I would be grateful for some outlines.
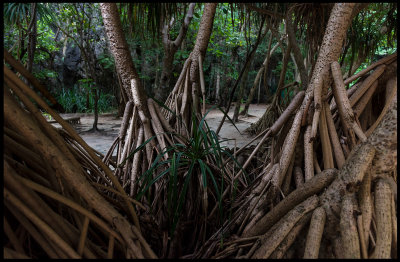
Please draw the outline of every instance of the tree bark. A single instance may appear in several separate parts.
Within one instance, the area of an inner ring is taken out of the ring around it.
[[[302,185],[294,191],[284,199],[270,211],[261,218],[254,227],[250,228],[246,231],[244,231],[242,236],[245,237],[255,236],[257,235],[264,234],[283,216],[290,210],[298,204],[307,198],[313,195],[313,194],[317,194],[334,180],[337,175],[337,169],[331,169],[329,170],[325,170],[321,173],[317,175]]]
[[[215,103],[218,104],[219,104],[220,100],[220,73],[218,68],[216,74],[217,72],[216,84],[215,99]]]
[[[211,34],[213,25],[216,8],[217,3],[207,3],[204,7],[203,15],[201,19],[199,28],[194,48],[185,63],[174,88],[166,100],[165,105],[175,111],[178,116],[181,115],[186,127],[190,127],[191,111],[195,113],[197,117],[200,117],[200,100],[199,96],[201,93],[205,94],[204,86],[201,90],[199,63],[204,60],[205,55]],[[167,119],[171,121],[172,117],[171,114],[165,110],[163,112]],[[186,129],[183,125],[182,128],[176,127],[186,133]]]
[[[251,125],[247,130],[253,133],[259,134],[261,132],[268,126],[268,122],[274,121],[276,116],[279,112],[277,107],[280,106],[281,91],[284,89],[284,84],[288,62],[290,57],[291,45],[288,41],[288,45],[283,55],[282,62],[282,67],[278,84],[273,100],[270,107],[266,110],[262,117],[256,122]],[[271,110],[274,110],[275,115],[271,114]],[[281,48],[283,52],[283,44],[281,44]]]
[[[32,2],[31,7],[31,27],[30,32],[28,27],[28,32],[29,40],[28,45],[28,56],[27,69],[31,74],[33,65],[34,60],[34,56],[36,48],[37,38],[37,4]]]
[[[374,252],[371,257],[374,258],[381,259],[390,258],[391,254],[392,235],[391,204],[391,190],[389,184],[383,180],[379,179],[376,184],[375,189],[375,214],[377,227],[376,246]]]
[[[342,205],[340,216],[340,225],[339,223],[340,228],[341,238],[343,248],[341,252],[343,253],[341,258],[350,259],[361,259],[360,246],[360,242],[357,230],[357,226],[355,216],[354,214],[357,209],[357,205],[355,195],[354,193],[349,193],[343,196]]]
[[[338,60],[341,50],[344,38],[351,21],[350,20],[353,8],[355,4],[347,3],[341,4],[339,3],[334,5],[333,9],[332,9],[318,57],[308,89],[313,90],[314,98],[314,106],[315,108],[312,127],[312,132],[311,136],[314,138],[317,130],[322,104],[322,94],[325,94],[328,87],[331,83],[332,79],[329,74],[330,64],[334,61]]]
[[[162,33],[162,41],[164,49],[164,55],[162,63],[163,67],[162,69],[159,87],[158,92],[156,92],[155,96],[158,100],[163,101],[167,98],[168,94],[170,91],[170,83],[172,75],[174,56],[178,49],[181,45],[185,37],[191,21],[193,17],[195,3],[190,3],[187,13],[185,17],[182,25],[180,29],[179,34],[175,40],[171,40],[169,37],[169,29],[172,24],[173,19],[169,25],[167,24],[163,26]]]
[[[288,35],[288,40],[291,45],[292,49],[292,53],[295,59],[295,62],[300,73],[301,85],[302,90],[306,90],[308,85],[308,78],[307,71],[304,65],[301,51],[298,45],[295,37],[295,33],[292,22],[291,17],[292,12],[288,12],[287,16],[286,17],[286,31]]]
[[[197,60],[200,55],[204,62],[204,59],[207,48],[212,31],[212,30],[217,3],[207,3],[204,7],[203,15],[201,19],[199,30],[196,39],[196,43],[194,48],[190,56],[192,60],[197,62],[191,63],[190,72],[190,82],[191,84],[199,82],[199,72],[198,74],[199,66]]]
[[[241,102],[243,98],[247,80],[248,74],[250,67],[250,65],[252,64],[248,63],[243,74],[243,77],[242,77],[238,95],[237,96],[237,100],[235,104],[233,117],[232,119],[234,123],[238,122],[239,113],[241,105]],[[251,58],[250,56],[250,60],[252,60],[255,52],[251,53],[253,54]]]
[[[143,102],[147,104],[147,98],[143,89],[136,70],[134,66],[131,54],[123,32],[119,14],[115,3],[101,3],[100,6],[104,24],[106,33],[109,43],[110,50],[114,57],[116,66],[117,72],[121,77],[122,86],[125,92],[128,96],[128,100],[133,100],[131,89],[131,80],[136,78],[138,92]],[[148,110],[144,112],[149,116]]]
[[[272,32],[269,41],[269,47],[267,53],[267,55],[262,65],[257,74],[245,105],[243,112],[244,115],[247,116],[249,107],[253,98],[257,84],[258,86],[261,81],[261,77],[263,73],[268,71],[268,68],[269,60],[273,53],[276,49],[278,47],[278,43],[271,49],[272,36]],[[259,99],[258,97],[258,101],[259,103]],[[266,76],[266,74],[263,75]]]
[[[109,202],[105,200],[89,182],[85,176],[84,171],[75,158],[68,157],[64,149],[59,147],[54,141],[59,141],[63,139],[56,132],[54,137],[50,138],[47,133],[43,132],[37,122],[33,120],[31,116],[26,111],[22,110],[8,91],[4,90],[5,100],[5,119],[13,129],[19,130],[30,142],[33,148],[40,152],[43,159],[48,161],[53,170],[59,170],[66,182],[81,197],[87,201],[88,205],[93,207],[101,216],[111,224],[115,226],[127,243],[128,252],[137,252],[136,240],[140,233],[136,234],[129,230],[131,226],[127,219],[118,212]]]
[[[98,93],[99,90],[98,87],[96,88],[94,88],[92,92],[93,92],[94,98],[94,121],[92,126],[92,130],[94,131],[99,130],[97,126],[98,122],[98,113],[99,115],[98,108],[98,102],[99,98]]]
[[[308,259],[314,259],[318,258],[319,250],[326,218],[326,214],[323,208],[319,207],[314,210],[311,220],[309,230],[307,236],[305,251],[303,258]]]

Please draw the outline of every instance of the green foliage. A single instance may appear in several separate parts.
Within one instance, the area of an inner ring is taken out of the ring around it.
[[[188,3],[180,4],[173,2],[169,3],[149,2],[147,3],[123,3],[119,4],[119,9],[121,14],[122,22],[127,28],[129,33],[133,33],[142,37],[145,37],[145,32],[148,33],[152,41],[161,33],[160,30],[162,21],[161,17],[165,17],[168,22],[172,16],[177,17],[184,12],[184,8],[188,5]],[[135,26],[139,24],[140,26]]]
[[[185,61],[189,56],[190,55],[190,51],[186,50],[182,50],[180,49],[178,50],[177,50],[173,64],[175,65],[179,63],[181,63],[181,61]]]
[[[45,112],[42,112],[42,116],[43,116],[48,120],[52,120],[52,116],[49,114]]]
[[[236,15],[232,14],[228,3],[221,3],[219,8],[217,8],[214,23],[213,31],[211,36],[209,45],[207,51],[210,55],[222,59],[227,59],[229,55],[227,51],[238,46],[245,46],[245,39],[242,33],[238,30],[238,26],[240,23],[237,13]]]
[[[116,108],[116,98],[111,94],[105,94],[101,92],[100,91],[98,103],[99,112],[102,113],[109,112],[115,108]],[[91,105],[94,103],[92,102],[90,103],[92,103]]]
[[[224,176],[227,174],[226,169],[228,167],[223,165],[223,156],[232,159],[236,166],[242,168],[236,160],[229,152],[226,146],[221,145],[222,140],[219,140],[215,132],[209,128],[205,120],[205,115],[201,120],[198,125],[194,112],[192,117],[193,133],[189,139],[185,140],[184,144],[177,143],[164,149],[163,151],[159,153],[149,169],[140,176],[141,187],[136,198],[141,199],[148,191],[151,186],[160,179],[163,178],[167,180],[167,208],[170,226],[170,234],[173,235],[180,217],[182,209],[186,200],[189,187],[198,186],[192,182],[200,179],[202,182],[200,186],[208,194],[215,194],[219,208],[221,219],[223,214],[222,198],[222,194],[225,185]],[[156,136],[150,138],[141,145],[128,156],[127,159],[132,157],[138,151],[144,148],[144,146]],[[167,153],[171,156],[167,159],[163,160]],[[215,172],[215,166],[220,170],[219,174]],[[125,164],[125,159],[120,166]],[[197,198],[201,199],[200,194]],[[177,134],[171,134],[178,136]]]
[[[100,54],[98,58],[98,62],[106,69],[113,69],[114,67],[114,62],[115,64],[113,57],[103,53],[104,54]]]
[[[104,34],[102,18],[98,3],[72,3],[37,3],[37,40],[33,72],[35,76],[43,80],[56,78],[58,73],[52,65],[56,64],[62,50],[67,33],[67,46],[87,45],[91,50],[105,45],[106,38]],[[168,22],[174,17],[175,21],[169,32],[172,39],[177,36],[188,7],[188,3],[118,3],[122,23],[137,71],[146,88],[154,85],[157,76],[158,80],[160,75],[164,51],[159,30],[162,28],[163,19]],[[206,71],[213,72],[219,67],[221,78],[221,90],[228,88],[225,84],[238,78],[248,50],[255,41],[262,16],[253,11],[249,11],[245,5],[227,3],[218,3],[209,44],[203,63],[207,88],[214,88],[216,78]],[[352,60],[356,61],[359,56],[367,55],[365,62],[357,70],[361,70],[377,59],[376,55],[385,55],[393,53],[397,48],[397,3],[371,3],[353,19],[352,24],[347,33],[345,47],[340,59],[344,72],[348,72]],[[293,21],[297,41],[304,58],[320,41],[332,4],[300,4],[293,6]],[[4,27],[4,47],[15,57],[26,63],[28,55],[27,49],[28,43],[27,30],[31,20],[32,3],[3,3]],[[174,84],[185,60],[193,49],[204,8],[204,3],[197,3],[184,44],[178,49],[173,62],[173,78],[170,82]],[[270,31],[259,46],[254,57],[254,67],[250,69],[246,88],[252,85],[252,72],[257,72],[265,57]],[[282,50],[278,46],[271,59],[272,78],[278,81],[281,69]],[[114,71],[114,62],[107,50],[94,58],[101,70]],[[276,8],[278,12],[284,14],[289,6],[288,4],[261,3],[253,5],[271,12]],[[267,16],[266,24],[276,27],[281,35],[284,27],[281,19],[272,19]],[[285,83],[294,81],[294,64],[290,58],[285,79]],[[237,59],[232,59],[234,50],[238,52]],[[140,54],[136,54],[135,49],[140,46]],[[61,30],[55,40],[58,26]],[[276,44],[277,40],[274,36],[272,46]]]
[[[93,83],[91,79],[79,79],[79,84],[70,89],[62,88],[60,92],[57,96],[57,100],[65,109],[67,113],[75,112],[89,113],[93,113],[94,103],[94,96],[92,92],[94,87]],[[98,107],[99,113],[103,113],[108,112],[114,108],[115,108],[115,97],[110,94],[104,94],[100,92],[98,99]],[[86,96],[89,91],[89,108],[86,107]]]
[[[38,72],[35,72],[33,73],[36,78],[41,79],[52,78],[56,78],[57,76],[57,72],[54,71],[45,68]]]
[[[23,19],[28,15],[30,11],[31,5],[30,3],[3,3],[3,9],[4,21],[7,25],[16,24],[20,24],[24,22]]]
[[[369,64],[373,62],[375,55],[386,55],[394,53],[397,48],[397,5],[390,3],[371,3],[368,7],[364,9],[353,19],[352,24],[347,33],[347,44],[348,50],[344,58],[342,54],[342,59],[344,59],[345,69],[346,73],[348,70],[352,61],[356,61],[357,57],[364,57],[366,58],[364,62],[358,69],[356,73],[365,68]]]
[[[15,25],[21,28],[26,22],[31,20],[32,3],[3,3],[3,11],[4,21],[6,25]],[[46,4],[42,3],[36,3],[36,10],[39,21],[40,20],[46,21],[46,23],[49,23],[56,18],[54,16]]]
[[[32,3],[3,3],[3,10],[5,31],[4,38],[4,47],[8,49],[14,46],[15,47],[18,42],[22,40],[21,37],[26,38],[28,27],[31,23],[32,15]],[[49,25],[55,18],[54,16],[46,4],[36,3],[37,23],[37,45],[34,64],[37,64],[41,61],[45,60],[49,58],[49,53],[54,52],[58,50],[54,41],[54,33],[49,29]],[[21,49],[13,48],[11,54],[15,57],[19,57]],[[22,58],[23,64],[27,58],[27,51]],[[20,47],[24,49],[24,46]]]
[[[87,110],[86,106],[85,95],[81,93],[77,87],[72,88],[74,89],[66,89],[62,88],[60,93],[58,95],[57,100],[63,107],[67,113],[73,112],[74,106],[76,106],[78,112],[84,112]]]

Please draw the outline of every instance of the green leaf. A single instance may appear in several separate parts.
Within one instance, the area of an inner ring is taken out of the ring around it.
[[[202,176],[203,186],[206,190],[207,187],[207,183],[206,170],[206,166],[204,162],[200,159],[198,161],[201,171]]]
[[[176,226],[179,220],[179,215],[182,208],[182,205],[186,195],[187,190],[191,177],[195,162],[192,162],[187,173],[184,184],[183,189],[179,197],[178,204],[178,206],[174,213],[173,224],[171,230],[171,234],[173,237],[176,227]]]
[[[218,188],[218,186],[213,174],[208,166],[209,165],[205,165],[206,169],[208,172],[210,176],[212,181],[217,194],[217,198],[219,202],[220,204],[221,202],[221,197],[222,197]]]
[[[184,152],[177,152],[179,153],[174,153],[171,161],[171,165],[169,169],[169,173],[171,177],[169,180],[167,193],[168,197],[167,206],[168,204],[168,211],[171,215],[172,212],[171,207],[172,204],[174,211],[177,205],[176,201],[177,191],[177,182],[179,163],[180,159],[183,153]]]

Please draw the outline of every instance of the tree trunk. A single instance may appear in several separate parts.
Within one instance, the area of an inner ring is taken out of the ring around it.
[[[195,46],[190,56],[192,61],[197,61],[200,56],[203,61],[205,56],[209,40],[211,36],[214,19],[217,3],[207,3],[204,7],[203,15],[201,20],[199,30],[197,35],[196,40]],[[199,63],[191,63],[190,72],[190,82],[192,85],[199,82],[199,72],[198,74],[199,67]]]
[[[248,63],[243,74],[243,77],[242,77],[240,86],[239,91],[237,96],[237,100],[235,104],[233,117],[232,119],[234,123],[238,122],[239,113],[241,105],[241,102],[244,96],[244,94],[246,87],[247,78],[248,74],[251,65],[252,64]],[[252,60],[254,55],[250,58]],[[255,53],[254,51],[253,55]]]
[[[156,71],[153,85],[153,91],[154,93],[157,89],[158,90],[159,85],[160,81],[160,73],[158,69],[159,65],[159,56],[158,54],[156,55],[155,68]],[[158,46],[159,45],[156,45],[156,49]]]
[[[123,32],[119,14],[116,4],[100,4],[105,29],[109,43],[110,50],[114,57],[116,66],[117,72],[121,77],[122,87],[128,96],[128,101],[133,99],[131,88],[131,80],[134,79],[138,80],[136,88],[141,99],[140,99],[145,105],[147,101],[147,98],[140,82],[139,77],[134,66],[131,54]],[[148,110],[144,110],[145,114],[149,116]]]
[[[94,114],[94,118],[93,125],[91,131],[97,131],[99,130],[97,126],[98,120],[98,98],[99,100],[98,94],[100,87],[100,83],[99,78],[97,72],[95,68],[96,60],[95,55],[93,51],[92,46],[86,40],[86,44],[81,46],[87,48],[83,49],[82,47],[81,53],[82,52],[86,67],[86,75],[93,79],[93,83],[90,83],[90,88],[87,90],[88,94],[87,98],[88,100],[90,91],[93,95],[94,103],[93,108]]]
[[[335,4],[332,10],[325,32],[323,40],[309,85],[306,94],[305,101],[303,102],[302,109],[308,110],[309,104],[310,106],[312,96],[314,96],[314,107],[315,109],[313,119],[311,137],[314,138],[316,134],[321,110],[322,100],[322,95],[326,95],[328,86],[332,83],[332,79],[329,75],[330,64],[334,61],[338,60],[343,42],[348,28],[351,22],[351,17],[354,4]],[[305,119],[303,115],[303,120]]]
[[[235,63],[238,59],[238,52],[239,46],[235,46],[234,48],[233,46],[230,56],[230,66],[228,66],[227,71],[225,75],[225,79],[224,84],[225,82],[225,88],[223,88],[222,93],[222,97],[226,98],[227,97],[229,96],[229,92],[231,91],[230,87],[232,86],[233,79],[231,76],[233,72],[236,68]],[[221,98],[219,106],[220,105],[224,106],[227,112],[229,111],[228,104],[228,99],[222,99]]]
[[[190,3],[188,10],[181,27],[179,34],[175,40],[169,39],[169,29],[172,25],[173,19],[169,25],[167,24],[163,27],[162,32],[162,39],[164,50],[164,55],[162,65],[163,65],[161,75],[159,87],[158,92],[156,92],[155,96],[158,100],[163,101],[167,98],[168,94],[170,91],[170,83],[172,76],[172,72],[173,66],[174,56],[176,52],[183,42],[185,37],[191,21],[193,17],[195,3]]]
[[[261,40],[266,34],[268,30],[268,28],[267,27],[263,33],[262,34],[262,29],[264,25],[265,21],[266,20],[263,20],[259,29],[256,42],[253,48],[249,54],[247,55],[245,63],[240,73],[238,78],[235,83],[233,87],[230,95],[228,104],[226,112],[223,117],[216,131],[217,136],[218,135],[221,129],[227,115],[229,111],[231,103],[233,99],[237,85],[241,80],[244,73],[247,69],[252,58],[258,47]],[[244,29],[242,25],[241,30]],[[240,103],[240,102],[241,101],[237,102]]]
[[[32,3],[31,6],[31,29],[28,28],[29,33],[28,34],[29,38],[28,47],[28,56],[27,69],[31,74],[34,60],[34,56],[36,48],[37,38],[37,10],[36,3]]]
[[[98,108],[98,92],[99,92],[98,88],[93,88],[92,90],[94,97],[94,121],[92,126],[92,130],[94,131],[99,130],[97,126],[98,122],[98,113],[99,115]]]
[[[323,41],[311,80],[307,90],[305,96],[296,96],[294,100],[300,100],[296,104],[303,103],[296,113],[292,124],[288,122],[290,129],[286,134],[281,131],[280,136],[285,137],[282,147],[280,151],[278,160],[271,158],[269,170],[266,161],[264,168],[267,170],[264,176],[270,178],[266,181],[254,184],[262,188],[257,191],[264,189],[269,200],[265,205],[278,197],[280,200],[279,188],[286,175],[291,175],[291,172],[287,173],[291,160],[294,155],[297,142],[300,136],[301,127],[303,117],[307,120],[308,108],[314,93],[315,104],[321,104],[322,83],[325,83],[324,87],[327,88],[331,85],[328,81],[330,66],[331,62],[337,61],[340,53],[343,40],[347,29],[350,24],[350,18],[354,4],[349,4],[337,4],[333,7],[325,33]],[[294,113],[297,106],[293,102],[287,107],[291,110],[286,110],[277,121],[273,121],[274,125],[269,130],[246,161],[244,167],[244,169],[251,159],[269,135],[274,134],[278,134],[284,123],[288,120],[290,115]],[[264,233],[268,230],[264,222],[266,217],[270,217],[271,210],[262,219],[254,214],[248,219],[252,220],[252,227],[248,224],[247,228],[264,228],[256,233],[257,236]],[[279,86],[283,86],[284,76],[285,75],[281,74]],[[245,230],[247,237],[254,236]],[[285,51],[285,56],[289,57],[289,53]],[[305,200],[303,199],[295,199],[299,202]],[[269,229],[273,224],[272,223],[268,225]],[[271,169],[272,165],[277,167]],[[319,113],[316,119],[319,120]],[[274,243],[275,246],[280,243]],[[306,143],[312,141],[304,141]],[[266,183],[269,179],[270,183]],[[278,226],[277,223],[274,227]],[[328,170],[322,171],[327,172]]]
[[[127,61],[126,57],[130,57],[125,38],[122,32],[121,25],[117,11],[116,4],[100,4],[106,32],[110,42],[110,49],[114,56],[117,69],[120,73],[122,82],[131,81],[129,93],[130,100],[127,104],[120,130],[117,157],[117,163],[122,167],[117,167],[115,172],[125,184],[130,182],[130,192],[132,196],[137,196],[139,190],[144,190],[140,186],[147,182],[140,179],[153,164],[156,155],[164,160],[170,159],[169,154],[176,152],[174,151],[165,152],[178,142],[182,144],[189,140],[192,130],[199,124],[191,124],[199,121],[198,114],[193,118],[192,112],[200,113],[198,91],[200,87],[199,83],[204,82],[200,79],[199,65],[204,58],[211,32],[216,7],[215,3],[205,5],[194,49],[185,63],[181,74],[174,89],[170,94],[166,104],[180,116],[174,123],[171,118],[166,118],[166,112],[161,110],[156,103],[146,97],[134,68],[132,61]],[[161,227],[155,228],[158,232],[165,232],[166,240],[163,244],[164,255],[175,257],[179,255],[179,251],[176,247],[182,241],[181,234],[175,233],[173,239],[171,233],[172,221],[175,217],[169,217],[170,221],[166,221],[166,217],[170,215],[170,211],[164,202],[157,201],[150,203],[152,211],[147,211],[145,215],[151,215]],[[155,179],[160,174],[161,170],[155,170],[149,174],[149,179],[157,181],[149,185],[148,194],[142,196],[141,200],[156,196],[166,200],[168,178]],[[185,220],[187,216],[198,219],[193,213],[201,212],[202,206],[198,205],[190,212],[177,215]],[[193,184],[188,191],[198,190],[198,184]],[[184,248],[188,250],[192,249],[194,244],[189,244]],[[181,230],[187,235],[188,228]],[[154,217],[153,211],[161,215]],[[201,89],[204,98],[205,89]],[[183,136],[172,135],[177,133]],[[136,149],[135,154],[131,151]],[[127,74],[124,70],[131,73]],[[128,77],[132,78],[123,80]]]
[[[117,71],[121,78],[122,86],[128,97],[128,101],[133,101],[137,109],[139,117],[143,125],[145,138],[146,140],[151,138],[153,134],[150,121],[151,117],[147,103],[147,96],[143,88],[139,77],[134,66],[132,58],[123,31],[117,7],[115,3],[108,4],[109,3],[100,4],[101,11],[109,44],[110,50],[114,57]],[[146,145],[146,152],[148,160],[151,161],[152,155],[152,151],[155,146],[155,141],[151,139],[151,142]],[[127,131],[121,127],[128,125],[124,120],[121,124],[120,139],[121,139],[119,145],[121,147]],[[126,118],[126,122],[132,117],[133,122],[135,118],[135,115]],[[131,148],[127,140],[126,141],[125,147]],[[137,137],[132,140],[135,141]]]
[[[292,53],[295,59],[295,63],[300,73],[301,85],[301,89],[305,91],[308,85],[308,77],[306,69],[303,62],[303,59],[301,51],[297,43],[295,36],[295,28],[293,28],[293,26],[291,18],[292,13],[288,12],[286,19],[286,29],[288,36],[288,40],[290,43],[292,47]]]
[[[220,73],[218,68],[217,71],[216,85],[215,98],[215,103],[219,105],[221,99],[220,98]]]
[[[291,45],[288,41],[288,45],[282,59],[282,67],[279,81],[277,89],[272,102],[263,115],[259,120],[251,125],[247,130],[250,132],[258,134],[263,131],[271,124],[276,120],[280,113],[280,104],[281,92],[285,89],[284,84],[289,57],[290,57]],[[289,88],[289,85],[285,86]]]
[[[296,63],[295,57],[294,57],[293,53],[289,54],[291,55],[291,58],[294,64],[294,70],[295,68],[294,72],[295,70],[294,75],[294,81],[301,83],[300,73],[299,72],[298,67]]]
[[[216,7],[216,3],[207,3],[205,5],[198,32],[193,50],[186,61],[176,83],[174,88],[168,97],[165,103],[166,106],[175,111],[176,115],[182,116],[183,123],[182,124],[190,129],[192,111],[197,115],[195,116],[200,117],[200,102],[199,97],[201,93],[203,97],[203,101],[205,101],[205,90],[204,81],[200,79],[200,75],[204,75],[199,70],[199,65],[204,59],[212,30]],[[163,111],[166,117],[170,121],[172,121],[172,113],[165,110]],[[187,135],[189,131],[184,127],[181,128],[177,126],[177,130],[181,130],[182,135]],[[204,104],[203,106],[203,112],[204,110]]]
[[[259,98],[260,93],[261,75],[262,77],[263,73],[267,71],[268,69],[269,60],[271,56],[278,46],[278,42],[271,50],[272,34],[272,32],[269,41],[269,47],[267,51],[267,55],[262,65],[257,74],[245,105],[243,112],[244,115],[247,116],[249,107],[254,96],[255,90],[257,88],[257,84],[259,86],[258,95],[258,102],[259,104],[260,96]],[[267,75],[265,74],[264,74],[265,77]]]
[[[246,61],[245,67],[242,79],[241,78],[241,83],[235,106],[233,118],[232,117],[233,122],[237,122],[238,120],[239,113],[241,104],[241,101],[243,98],[246,85],[248,73],[250,68],[250,64],[252,61],[257,48],[262,38],[265,36],[269,29],[268,27],[266,28],[264,33],[261,36],[261,31],[264,24],[264,22],[263,21],[259,30],[258,37],[256,41],[255,46],[252,51],[249,58],[248,57],[248,62]],[[249,98],[246,104],[250,103]]]

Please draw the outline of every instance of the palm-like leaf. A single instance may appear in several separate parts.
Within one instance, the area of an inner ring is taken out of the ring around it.
[[[222,193],[228,182],[224,177],[228,177],[227,166],[223,166],[224,157],[230,158],[233,164],[241,168],[241,167],[234,157],[222,146],[215,132],[210,129],[205,120],[205,117],[211,109],[205,115],[198,123],[193,111],[192,121],[193,133],[191,137],[185,141],[185,145],[181,144],[175,144],[163,150],[163,152],[159,153],[150,167],[139,179],[141,184],[137,198],[139,200],[145,195],[154,184],[163,179],[166,183],[159,183],[165,185],[166,198],[167,203],[165,212],[169,215],[170,235],[173,236],[178,223],[181,217],[184,204],[189,199],[194,199],[195,203],[189,203],[197,207],[195,209],[203,210],[205,217],[208,217],[207,210],[209,199],[208,194],[214,195],[215,203],[219,208],[220,221],[222,221],[223,210],[223,204]],[[170,158],[163,161],[160,160],[169,152],[173,152]],[[203,192],[202,194],[189,197],[188,192]],[[141,144],[136,151],[143,148],[145,144]],[[194,179],[199,179],[199,185]],[[154,201],[149,199],[151,204]]]
[[[9,25],[21,24],[23,19],[27,16],[30,10],[30,3],[4,3],[3,5],[3,9],[4,21]]]
[[[3,10],[4,20],[7,25],[17,25],[19,26],[23,24],[23,20],[29,15],[33,15],[31,13],[31,3],[3,3]],[[39,21],[41,19],[49,24],[56,19],[51,10],[46,4],[40,3],[36,3],[36,9]]]

